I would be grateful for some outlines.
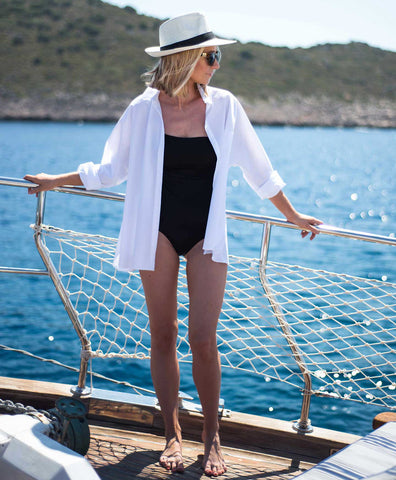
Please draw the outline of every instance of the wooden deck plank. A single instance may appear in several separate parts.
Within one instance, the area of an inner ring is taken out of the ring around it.
[[[164,445],[164,439],[156,435],[140,432],[120,430],[99,426],[91,426],[91,444],[87,457],[102,480],[122,480],[147,479],[160,480],[167,479],[172,473],[168,472],[159,465],[158,460]],[[312,464],[297,462],[292,459],[251,452],[245,450],[229,447],[223,447],[223,452],[228,468],[227,473],[221,477],[225,479],[284,480],[290,479],[312,466]],[[183,452],[185,467],[185,472],[181,478],[188,480],[206,478],[201,467],[203,448],[202,443],[184,439],[183,446]]]

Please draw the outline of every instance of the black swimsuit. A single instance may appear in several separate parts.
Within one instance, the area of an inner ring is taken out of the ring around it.
[[[213,178],[217,160],[215,152],[208,137],[196,137],[188,138],[165,135],[164,163],[160,221],[159,231],[165,235],[172,244],[178,255],[184,255],[198,242],[204,238],[211,199]]]

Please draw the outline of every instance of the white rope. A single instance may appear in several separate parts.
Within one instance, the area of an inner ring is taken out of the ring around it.
[[[74,372],[79,372],[79,369],[63,363],[53,359],[42,357],[25,350],[12,347],[0,344],[0,349],[17,353],[27,356],[46,363],[50,363],[57,366],[67,369]],[[87,372],[91,377],[91,393],[92,391],[92,377],[100,378],[101,380],[105,380],[116,384],[126,386],[133,389],[138,395],[143,395],[142,391],[151,395],[155,395],[155,392],[152,390],[137,386],[133,385],[126,381],[120,381],[110,377],[97,373],[92,370],[92,361],[91,363],[91,369]]]
[[[265,271],[267,281],[296,341],[307,370],[312,373],[314,393],[396,408],[395,396],[396,382],[396,313],[395,284],[296,266],[269,262]],[[149,324],[143,290],[138,273],[116,272],[112,264],[116,243],[116,239],[95,235],[89,235],[43,226],[42,235],[49,253],[92,346],[91,357],[150,358]],[[264,292],[259,273],[260,266],[258,260],[231,256],[226,291],[218,329],[218,343],[223,365],[264,376],[266,380],[277,379],[301,389],[302,376]],[[192,362],[188,340],[188,298],[185,263],[181,262],[178,290],[178,308],[179,330],[177,346],[179,361]]]

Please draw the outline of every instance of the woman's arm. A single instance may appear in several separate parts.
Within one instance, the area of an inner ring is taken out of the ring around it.
[[[23,178],[29,181],[38,185],[37,187],[28,187],[28,194],[36,194],[43,191],[47,191],[55,188],[61,186],[69,185],[70,186],[83,186],[80,176],[78,172],[64,173],[66,174],[51,175],[43,173],[36,175],[27,175]]]
[[[274,205],[286,218],[290,222],[302,228],[301,234],[303,238],[308,235],[309,231],[312,232],[311,235],[310,240],[314,239],[316,235],[320,233],[318,229],[314,227],[323,223],[323,222],[313,217],[308,216],[300,213],[295,210],[291,203],[281,189],[278,194],[270,198],[270,200]]]

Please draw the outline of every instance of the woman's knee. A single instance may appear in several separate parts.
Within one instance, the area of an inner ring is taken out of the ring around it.
[[[177,322],[172,322],[174,323],[167,322],[167,326],[165,327],[161,325],[155,325],[151,324],[150,328],[151,344],[151,350],[155,349],[156,351],[165,352],[176,349],[176,345],[178,330]]]
[[[194,358],[206,359],[210,359],[214,357],[218,354],[216,334],[205,334],[201,332],[189,334],[189,341],[191,350]]]

